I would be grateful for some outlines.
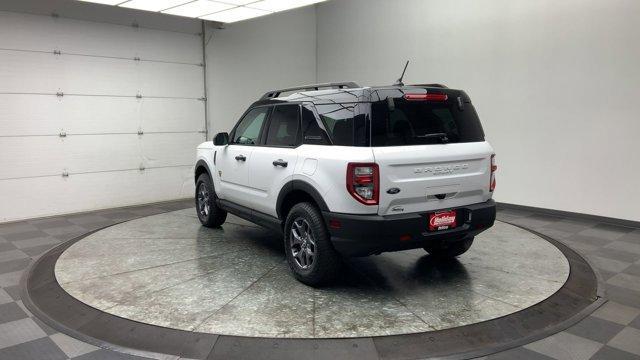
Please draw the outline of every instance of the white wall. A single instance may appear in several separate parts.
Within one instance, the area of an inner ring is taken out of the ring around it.
[[[633,0],[490,0],[393,0],[335,0],[326,3],[207,31],[207,71],[209,134],[229,130],[249,104],[269,89],[319,81],[354,80],[367,85],[388,84],[396,79],[406,58],[412,61],[406,77],[407,82],[440,82],[468,91],[480,113],[488,137],[498,152],[499,170],[497,201],[636,220],[640,221],[639,161],[634,151],[640,129],[635,103],[640,91],[640,42],[639,35],[640,2]],[[93,92],[130,95],[136,91],[174,98],[135,100],[117,97],[47,97],[0,94],[0,179],[0,221],[191,196],[191,171],[185,163],[193,155],[170,144],[184,143],[183,150],[200,141],[204,110],[193,103],[202,93],[202,80],[190,66],[199,59],[200,38],[192,34],[199,28],[197,22],[73,1],[6,0],[0,4],[0,10],[24,11],[41,14],[59,13],[61,18],[27,15],[11,18],[6,11],[0,21],[0,47],[43,52],[0,51],[0,91]],[[125,133],[114,143],[103,142],[107,136],[52,138],[61,129],[78,133]],[[69,16],[120,24],[139,23],[141,29],[105,23],[71,20]],[[109,56],[132,58],[136,56],[162,61],[130,63]],[[140,172],[130,170],[145,162],[157,167]],[[64,169],[82,174],[65,178],[58,175]],[[149,136],[133,135],[141,125]],[[47,53],[56,48],[63,51],[62,57]],[[93,57],[71,56],[64,51],[97,56]]]
[[[254,20],[226,25],[225,29],[210,29],[207,33],[208,44],[206,48],[207,66],[208,103],[210,128],[209,133],[211,139],[219,131],[230,131],[245,110],[264,93],[273,88],[292,86],[316,82],[316,33],[315,10],[313,6],[272,15]]]
[[[184,33],[72,19],[61,14],[57,17],[0,11],[0,222],[181,198],[193,196],[193,169],[196,145],[204,140],[205,112],[202,58],[202,38],[193,32]],[[63,130],[67,137],[58,136]]]
[[[503,202],[640,221],[640,157],[637,151],[640,134],[640,118],[637,103],[640,91],[640,0],[483,0],[343,0],[318,5],[318,81],[353,80],[368,85],[392,83],[399,75],[405,60],[411,60],[405,83],[436,82],[467,90],[480,113],[488,139],[496,149],[499,168],[496,199]]]

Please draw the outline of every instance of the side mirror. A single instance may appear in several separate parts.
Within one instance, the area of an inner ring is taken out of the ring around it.
[[[225,132],[223,132],[216,134],[216,136],[214,138],[214,145],[220,146],[224,145],[228,145],[229,141],[229,134]]]

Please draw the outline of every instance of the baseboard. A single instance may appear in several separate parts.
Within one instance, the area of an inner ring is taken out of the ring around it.
[[[556,216],[563,217],[586,220],[633,228],[640,228],[640,221],[635,221],[601,216],[581,213],[557,210],[521,205],[499,202],[496,203],[498,210],[508,210],[508,209],[525,211]]]

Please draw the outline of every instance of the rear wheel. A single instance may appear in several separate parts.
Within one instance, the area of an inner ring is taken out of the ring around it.
[[[458,241],[452,242],[446,242],[431,244],[423,248],[430,254],[435,257],[444,259],[449,258],[453,258],[463,254],[472,246],[474,239],[473,237],[469,237]]]
[[[284,236],[286,256],[289,265],[295,277],[301,282],[311,286],[319,286],[331,282],[338,274],[341,262],[340,257],[331,244],[329,235],[321,215],[317,208],[312,203],[300,203],[293,206],[287,216],[284,229]]]
[[[218,227],[226,221],[227,212],[217,206],[215,199],[215,192],[209,176],[207,174],[203,174],[198,177],[196,184],[196,194],[195,199],[197,214],[202,225],[209,227]]]

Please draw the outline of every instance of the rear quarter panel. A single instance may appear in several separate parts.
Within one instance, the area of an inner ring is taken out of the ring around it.
[[[346,171],[348,162],[374,162],[373,153],[371,147],[357,147],[310,145],[303,145],[298,148],[299,156],[293,179],[307,182],[319,192],[326,203],[331,212],[357,214],[376,214],[379,206],[369,206],[359,203],[347,192],[346,183]]]

